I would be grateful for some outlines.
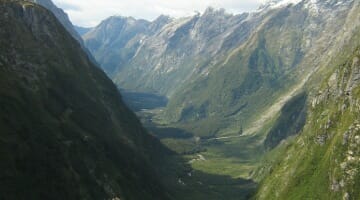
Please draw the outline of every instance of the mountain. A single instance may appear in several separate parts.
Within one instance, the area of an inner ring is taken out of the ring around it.
[[[97,61],[102,63],[102,68],[110,75],[115,72],[115,68],[118,64],[124,62],[121,60],[131,58],[134,53],[132,48],[136,47],[141,39],[141,35],[147,31],[147,27],[149,26],[149,22],[142,20],[136,20],[131,17],[110,17],[110,18],[100,23],[100,25],[94,28],[86,34],[84,36],[85,44]],[[126,45],[129,41],[130,45]],[[131,46],[127,48],[126,46]]]
[[[85,43],[108,73],[118,84],[127,89],[134,89],[146,92],[148,91],[158,93],[164,95],[170,95],[179,86],[189,78],[194,69],[194,62],[200,62],[196,68],[201,68],[201,65],[206,64],[208,58],[224,51],[222,46],[227,49],[232,48],[246,38],[246,34],[251,27],[248,28],[246,24],[237,31],[245,33],[239,36],[234,32],[246,18],[248,14],[237,16],[226,14],[224,10],[216,10],[209,8],[202,16],[198,15],[191,17],[179,19],[172,19],[165,16],[161,16],[152,22],[144,22],[142,31],[130,32],[131,37],[127,36],[126,31],[121,34],[115,34],[116,38],[106,37],[109,41],[122,41],[123,46],[109,45],[109,42],[101,43],[103,48],[94,48],[93,42],[101,40],[102,36],[98,30],[104,30],[104,23],[111,27],[121,27],[111,18],[107,20],[92,31],[84,36]],[[226,40],[232,37],[240,38],[233,44]],[[131,26],[142,22],[144,20],[138,20],[133,23],[127,23]],[[115,70],[107,71],[108,66],[112,66]],[[222,38],[225,34],[228,38]],[[102,58],[101,54],[107,55]],[[105,63],[103,58],[106,58]],[[120,48],[122,51],[118,52]]]
[[[201,15],[178,19],[162,20],[163,24],[153,31],[146,30],[159,20],[148,22],[141,20],[124,20],[124,18],[110,18],[84,36],[85,43],[108,74],[120,88],[140,92],[146,92],[166,96],[170,101],[159,117],[162,121],[185,129],[205,137],[238,133],[240,124],[246,129],[254,130],[257,119],[263,115],[265,121],[276,115],[294,93],[294,89],[301,88],[307,78],[321,61],[326,58],[326,53],[317,52],[330,52],[337,48],[332,39],[342,31],[348,12],[353,6],[353,0],[341,1],[334,0],[324,1],[305,1],[269,1],[260,7],[256,12],[237,15],[228,14],[222,9],[209,8]],[[139,29],[120,29],[120,27],[140,27]],[[279,102],[282,97],[286,98]],[[269,113],[267,118],[265,113]]]
[[[145,20],[137,20],[131,17],[114,16],[107,19],[102,22],[96,27],[83,36],[86,45],[98,61],[102,63],[102,67],[109,76],[113,76],[124,65],[134,56],[142,41],[146,37],[153,34],[166,24],[173,20],[167,16],[161,16],[156,19],[152,23]]]
[[[345,1],[341,4],[319,1],[315,4],[311,1],[303,1],[297,5],[292,4],[274,9],[258,12],[264,19],[243,44],[223,57],[212,65],[207,65],[207,73],[196,73],[171,96],[169,103],[164,112],[162,118],[174,123],[178,123],[188,129],[204,136],[211,135],[227,134],[234,135],[239,131],[239,123],[244,126],[246,135],[258,132],[263,125],[273,119],[283,106],[287,102],[298,92],[317,67],[318,63],[328,60],[328,56],[342,46],[342,43],[336,43],[334,38],[341,37],[342,30],[346,30],[344,26],[346,21],[352,20],[348,14],[353,7],[353,1]],[[346,31],[351,33],[353,27]]]
[[[124,104],[116,87],[98,67],[93,64],[78,42],[67,31],[52,13],[40,6],[27,1],[1,0],[0,5],[0,142],[0,199],[132,199],[168,199],[169,197],[159,177],[160,164],[170,152],[155,138],[147,133],[137,118]]]
[[[328,64],[323,65],[321,71],[319,71],[309,83],[307,89],[311,97],[308,103],[308,110],[306,125],[299,135],[288,144],[277,162],[272,165],[268,174],[262,182],[255,198],[257,199],[360,199],[360,174],[359,170],[360,162],[360,126],[359,122],[360,118],[359,96],[360,82],[360,30],[358,27],[357,34],[349,40],[351,44],[347,45],[340,54],[332,58]],[[359,9],[355,10],[358,14]],[[359,17],[353,19],[359,20]]]

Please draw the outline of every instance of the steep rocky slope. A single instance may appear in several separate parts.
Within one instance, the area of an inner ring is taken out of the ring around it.
[[[208,72],[208,66],[214,64],[219,57],[223,57],[227,52],[245,41],[253,28],[259,21],[258,17],[254,17],[251,22],[246,21],[248,14],[238,15],[235,16],[228,14],[223,10],[216,10],[209,8],[201,15],[199,14],[191,17],[175,20],[167,24],[153,35],[143,39],[135,54],[124,68],[115,74],[114,79],[117,84],[125,88],[130,89],[158,93],[170,97],[175,94],[177,89],[193,79],[192,75],[206,75]],[[128,74],[128,76],[123,75]]]
[[[323,69],[317,78],[326,74],[325,80],[311,91],[312,97],[308,104],[309,108],[308,115],[308,119],[303,131],[300,134],[286,149],[281,156],[281,161],[273,165],[269,174],[262,183],[257,195],[257,199],[342,199],[347,200],[360,198],[360,174],[359,170],[360,164],[360,125],[359,88],[360,84],[359,80],[360,60],[360,48],[356,48],[353,53],[346,51],[347,54],[335,57],[332,64]],[[353,38],[355,43],[359,44],[360,39],[359,36]]]
[[[347,1],[340,4],[319,1],[315,3],[310,1],[303,1],[298,4],[263,11],[259,14],[266,16],[262,22],[244,43],[208,69],[209,73],[202,76],[194,76],[177,91],[175,95],[171,97],[162,118],[181,124],[186,124],[187,128],[203,135],[222,134],[236,134],[239,130],[239,125],[242,124],[247,129],[255,130],[249,132],[257,133],[253,126],[260,126],[275,116],[279,110],[302,86],[318,64],[324,60],[342,44],[335,44],[334,38],[341,34],[345,23],[349,18],[348,12],[353,8],[353,1]],[[258,124],[256,120],[264,116],[269,116]],[[316,5],[316,10],[309,8]],[[276,107],[272,107],[279,102],[282,102]]]
[[[144,130],[136,117],[123,103],[117,89],[101,70],[94,66],[79,44],[66,30],[51,13],[42,7],[27,1],[0,0],[0,149],[0,199],[131,199],[168,199],[167,194],[159,180],[155,166],[170,152]]]
[[[98,26],[93,29],[84,36],[84,38],[86,45],[105,71],[112,77],[118,67],[122,66],[128,60],[132,57],[136,48],[137,48],[142,35],[148,31],[148,27],[150,23],[144,20],[136,20],[131,17],[127,18],[123,17],[111,17],[104,21]]]
[[[126,20],[120,17],[110,18],[101,23],[99,26],[84,36],[85,43],[101,62],[102,66],[106,69],[109,65],[109,61],[103,62],[101,54],[112,55],[108,60],[112,61],[111,66],[116,69],[108,72],[120,86],[130,89],[137,89],[141,91],[150,91],[169,96],[174,93],[174,89],[178,87],[190,77],[192,73],[198,72],[205,65],[207,65],[210,58],[228,50],[245,40],[253,24],[245,21],[248,14],[236,16],[226,14],[224,10],[215,10],[209,7],[203,15],[199,14],[191,17],[179,19],[172,19],[165,16],[161,16],[152,22],[148,22],[141,20]],[[143,25],[141,30],[127,29],[117,30],[116,27],[132,27],[138,24]],[[101,44],[101,48],[94,48],[93,43],[96,42]],[[121,41],[121,45],[108,44],[114,40],[116,44]],[[125,51],[128,56],[122,57]],[[104,40],[104,36],[107,42],[100,42]]]
[[[329,57],[318,65],[317,69],[306,84],[304,90],[308,95],[306,103],[307,112],[305,125],[298,136],[283,144],[281,148],[273,150],[278,156],[273,157],[270,166],[260,168],[267,176],[261,183],[256,199],[354,199],[360,198],[359,189],[359,154],[359,122],[360,118],[359,111],[359,63],[360,29],[359,2],[354,2],[354,7],[349,11],[348,18],[345,22],[343,31],[334,39],[337,49],[329,53]]]

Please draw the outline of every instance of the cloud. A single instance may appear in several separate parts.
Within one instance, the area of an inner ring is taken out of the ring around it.
[[[236,14],[255,10],[263,0],[203,0],[199,1],[195,0],[123,0],[88,0],[84,1],[62,0],[54,0],[54,3],[68,13],[73,23],[77,25],[88,27],[95,26],[102,20],[112,15],[131,16],[144,19],[151,20],[162,14],[169,15],[173,17],[180,17],[193,15],[195,11],[203,11],[210,6],[217,8],[225,8],[228,12]]]

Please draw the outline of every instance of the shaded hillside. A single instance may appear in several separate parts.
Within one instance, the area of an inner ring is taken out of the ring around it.
[[[118,197],[122,199],[168,199],[167,194],[159,180],[154,165],[162,160],[170,152],[162,146],[158,140],[148,134],[142,127],[135,115],[125,106],[117,89],[101,70],[94,66],[80,46],[51,13],[38,5],[25,1],[0,0],[0,145],[0,199],[110,199]]]
[[[354,48],[353,45],[359,45],[360,41],[360,33],[358,28],[355,35],[347,40],[350,42],[338,55],[331,58],[329,63],[325,65],[315,74],[307,86],[311,97],[307,103],[308,109],[306,124],[300,135],[290,142],[279,156],[279,161],[274,163],[265,179],[261,183],[256,199],[345,199],[347,200],[360,198],[360,175],[359,170],[360,164],[359,160],[360,154],[360,108],[359,103],[360,95],[359,91],[360,87],[359,77],[360,67],[360,48]]]
[[[77,41],[83,45],[83,41],[81,37],[77,32],[74,27],[68,16],[63,10],[59,8],[50,0],[29,0],[27,1],[33,2],[42,6],[46,8],[52,12],[59,21],[65,28]]]

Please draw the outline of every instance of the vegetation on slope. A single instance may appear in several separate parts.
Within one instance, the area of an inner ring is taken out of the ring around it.
[[[101,70],[92,64],[78,42],[66,31],[53,15],[42,7],[26,1],[0,0],[0,145],[0,199],[110,199],[118,197],[122,199],[168,199],[166,191],[160,182],[153,163],[162,163],[161,159],[170,152],[161,145],[159,141],[147,133],[133,113],[125,106],[117,89]]]
[[[309,104],[308,118],[305,127],[300,136],[295,139],[283,152],[281,161],[274,165],[266,179],[262,182],[256,197],[258,199],[360,199],[360,173],[359,171],[360,161],[359,157],[360,153],[360,110],[359,101],[360,95],[359,90],[360,50],[358,47],[354,52],[352,56],[346,56],[346,61],[338,57],[334,58],[335,63],[344,62],[339,64],[336,68],[329,66],[330,72]]]

